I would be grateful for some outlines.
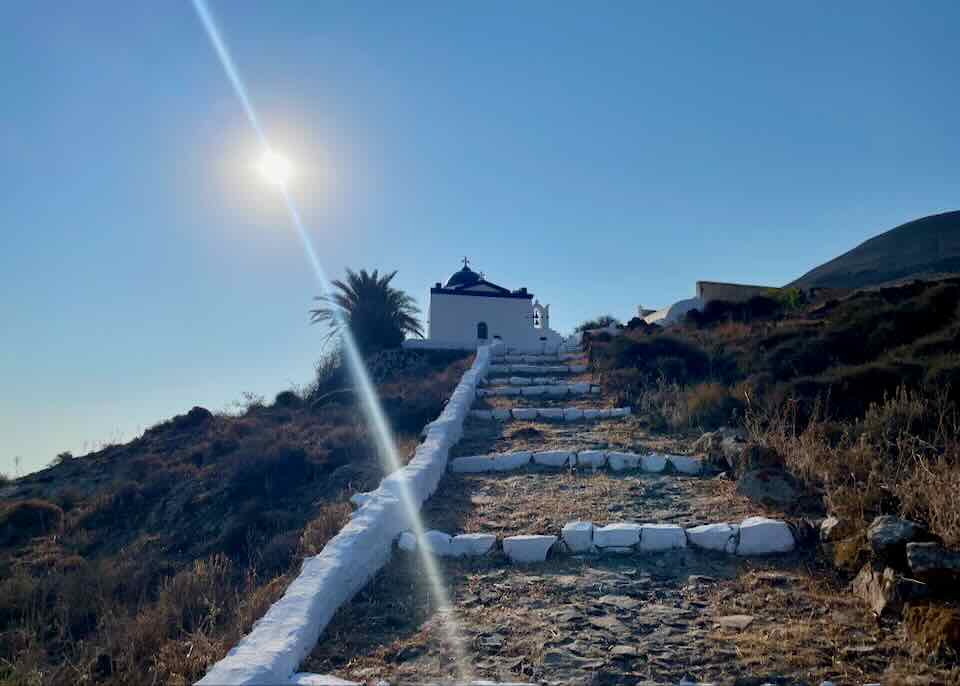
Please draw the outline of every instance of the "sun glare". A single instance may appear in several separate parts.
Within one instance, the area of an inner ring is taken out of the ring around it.
[[[281,187],[285,187],[292,176],[293,170],[291,163],[287,158],[271,150],[265,152],[256,166],[262,178],[268,183],[274,186]]]

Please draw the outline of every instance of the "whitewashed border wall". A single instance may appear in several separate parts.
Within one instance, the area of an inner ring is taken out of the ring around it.
[[[417,510],[436,489],[447,468],[449,450],[462,436],[464,423],[476,395],[476,389],[488,372],[492,355],[501,344],[478,347],[473,365],[463,376],[439,418],[426,427],[424,439],[407,465],[384,478],[377,490],[373,491],[343,529],[329,541],[319,554],[305,560],[300,573],[284,594],[225,657],[211,667],[196,686],[272,684],[289,682],[297,667],[313,648],[337,609],[359,591],[388,561],[396,538],[405,530],[411,528],[406,509],[400,499],[401,488],[406,485]]]

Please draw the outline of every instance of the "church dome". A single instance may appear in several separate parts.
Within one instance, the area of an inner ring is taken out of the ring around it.
[[[480,275],[465,265],[463,268],[453,274],[448,280],[445,285],[446,288],[457,288],[472,285],[480,281]]]

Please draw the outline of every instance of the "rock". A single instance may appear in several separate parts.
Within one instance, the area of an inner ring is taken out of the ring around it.
[[[494,420],[501,421],[505,421],[511,418],[511,413],[510,409],[502,408],[492,410],[492,416]]]
[[[564,421],[578,421],[584,419],[584,411],[578,408],[572,407],[570,408],[565,408],[563,412],[563,417]]]
[[[599,598],[598,601],[603,604],[610,605],[622,610],[628,611],[634,609],[642,604],[640,600],[628,596],[618,595],[606,595]]]
[[[598,528],[594,528],[593,544],[600,549],[615,548],[630,548],[636,545],[640,542],[640,525],[632,523],[617,523]]]
[[[513,563],[524,563],[543,562],[552,546],[556,543],[558,537],[550,535],[519,535],[505,538],[503,542],[504,552]]]
[[[616,659],[625,659],[635,657],[638,655],[638,650],[636,646],[624,645],[615,645],[610,650],[610,655]]]
[[[686,534],[690,544],[699,548],[732,554],[736,551],[739,532],[738,526],[724,522],[693,527],[686,530]]]
[[[564,525],[561,535],[562,540],[567,550],[572,553],[579,553],[588,552],[593,549],[593,526],[592,522],[574,521]]]
[[[554,408],[541,408],[537,410],[538,416],[543,419],[550,420],[558,420],[562,421],[564,417],[564,408]]]
[[[793,536],[788,525],[784,522],[761,517],[750,517],[742,521],[739,527],[740,536],[736,554],[741,556],[774,554],[792,551],[795,545]]]
[[[641,460],[641,456],[631,453],[612,451],[607,453],[607,462],[611,470],[616,472],[637,469]]]
[[[493,412],[492,410],[470,410],[469,416],[476,419],[486,421],[490,421],[494,419]]]
[[[492,549],[496,542],[496,536],[492,534],[476,533],[469,534],[461,534],[454,536],[451,542],[451,554],[455,557],[476,557],[485,555]]]
[[[724,628],[733,629],[741,631],[747,628],[754,621],[754,617],[750,615],[739,614],[735,615],[729,615],[720,617],[716,619],[717,624]]]
[[[737,481],[736,488],[738,493],[756,502],[769,506],[789,506],[794,504],[799,496],[799,489],[794,479],[784,471],[777,469],[765,468],[745,472]]]
[[[424,533],[419,543],[425,546],[425,549],[440,557],[448,557],[452,555],[451,545],[452,539],[450,535],[444,532],[435,530],[431,530]]]
[[[452,473],[482,473],[494,471],[494,465],[492,456],[486,455],[477,455],[460,457],[450,460],[449,468]]]
[[[642,456],[641,464],[641,468],[644,472],[653,473],[659,473],[665,470],[667,464],[667,460],[666,456],[657,454],[651,454]]]
[[[533,420],[537,418],[538,414],[538,410],[535,408],[513,408],[511,411],[512,417],[517,420]]]
[[[641,526],[640,541],[640,551],[645,552],[659,552],[668,550],[685,548],[687,543],[686,535],[683,529],[677,525],[671,524],[645,524]]]
[[[402,550],[409,552],[412,552],[416,550],[417,541],[415,535],[411,532],[408,531],[401,534],[398,540],[398,547]]]
[[[702,472],[703,466],[703,460],[699,458],[687,456],[669,455],[667,458],[673,470],[678,473],[692,475],[698,475]]]
[[[943,660],[951,659],[956,661],[960,654],[960,611],[952,608],[934,606],[910,606],[905,613],[906,633],[916,652],[924,657]]]
[[[521,451],[522,452],[502,453],[493,455],[493,470],[499,472],[511,471],[528,466],[532,457],[532,453]]]
[[[597,450],[589,450],[585,451],[580,451],[577,455],[577,466],[600,468],[606,465],[607,461],[607,454],[605,451]]]
[[[875,518],[868,528],[866,534],[868,543],[874,554],[878,559],[889,562],[900,568],[905,568],[905,561],[906,544],[926,538],[927,532],[923,526],[914,522],[889,515],[883,515]]]
[[[875,563],[869,563],[862,568],[852,583],[852,591],[867,603],[876,616],[898,616],[906,602],[920,600],[930,595],[927,585],[921,582],[903,577],[896,573],[894,569]]]
[[[576,459],[576,454],[568,451],[546,451],[533,453],[532,459],[534,463],[539,465],[558,468],[565,467],[574,463]]]
[[[948,550],[936,543],[928,542],[911,542],[906,545],[906,554],[909,568],[914,574],[945,579],[960,574],[960,552]]]

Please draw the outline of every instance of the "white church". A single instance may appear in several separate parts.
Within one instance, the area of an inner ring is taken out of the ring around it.
[[[471,270],[468,259],[464,258],[462,268],[456,272],[442,285],[439,281],[430,290],[428,316],[427,339],[423,341],[405,341],[405,347],[418,348],[456,348],[475,349],[478,345],[499,340],[505,343],[509,349],[527,352],[556,352],[564,338],[549,328],[549,305],[541,305],[526,288],[511,290],[486,280],[483,274]]]

